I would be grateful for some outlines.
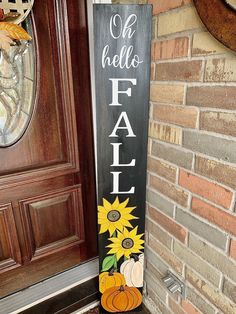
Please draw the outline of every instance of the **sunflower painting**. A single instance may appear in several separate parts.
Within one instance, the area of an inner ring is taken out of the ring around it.
[[[110,254],[116,254],[117,262],[123,255],[125,258],[129,258],[131,254],[138,253],[142,253],[141,249],[145,248],[141,245],[145,242],[140,238],[144,235],[143,234],[137,235],[137,231],[138,227],[135,227],[133,230],[129,231],[125,228],[124,227],[123,232],[119,232],[118,230],[118,234],[117,237],[113,237],[108,239],[113,243],[108,245],[107,247],[112,249],[107,253]]]
[[[100,226],[99,234],[105,236],[107,253],[105,258],[103,259],[101,272],[99,278],[99,284],[100,292],[104,295],[113,289],[117,289],[121,294],[130,287],[138,294],[139,293],[138,288],[142,287],[142,283],[143,271],[142,263],[144,246],[143,233],[139,233],[139,227],[135,222],[138,218],[133,213],[137,207],[129,205],[130,199],[128,198],[122,201],[117,197],[111,202],[104,198],[102,200],[102,205],[98,205],[98,223]],[[122,274],[121,269],[125,266],[125,270]],[[139,267],[139,272],[134,270]],[[133,284],[131,286],[131,280]]]
[[[100,224],[100,230],[99,234],[105,233],[108,230],[111,237],[115,231],[118,230],[122,232],[124,227],[128,227],[133,228],[133,227],[130,222],[130,220],[136,219],[138,218],[130,214],[136,207],[126,207],[129,201],[128,197],[124,202],[120,203],[118,198],[117,196],[115,200],[112,204],[105,199],[103,197],[103,206],[98,206],[98,224]]]

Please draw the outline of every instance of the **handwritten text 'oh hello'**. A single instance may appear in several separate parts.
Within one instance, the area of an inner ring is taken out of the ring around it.
[[[103,49],[102,56],[102,68],[105,68],[107,66],[112,66],[115,68],[128,69],[132,68],[136,68],[143,62],[137,54],[135,53],[133,45],[122,45],[119,54],[111,55],[110,49],[110,45],[107,44]],[[114,14],[110,19],[110,33],[111,37],[115,40],[124,39],[131,39],[135,35],[136,31],[134,28],[137,23],[137,15],[133,14],[129,15],[127,19],[124,22],[122,18],[119,14]]]

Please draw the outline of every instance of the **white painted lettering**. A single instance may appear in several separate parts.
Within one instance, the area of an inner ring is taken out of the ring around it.
[[[136,159],[132,159],[132,161],[128,164],[120,164],[120,160],[119,156],[120,156],[119,152],[120,150],[120,146],[123,144],[121,143],[111,143],[111,144],[113,147],[113,164],[110,166],[117,167],[134,167],[136,163]]]
[[[118,100],[119,94],[125,94],[129,96],[127,97],[131,97],[131,88],[126,89],[128,90],[122,91],[118,89],[119,82],[123,82],[125,81],[130,82],[133,84],[131,85],[136,85],[137,81],[136,79],[116,79],[110,78],[112,79],[108,79],[112,82],[112,103],[108,105],[113,106],[121,106],[123,105],[119,103],[119,98]]]
[[[125,69],[123,68],[130,69],[131,67],[136,68],[143,62],[139,57],[137,54],[133,54],[134,47],[132,45],[128,47],[125,45],[121,47],[120,53],[113,56],[109,56],[109,52],[110,48],[108,44],[103,48],[102,57],[102,68],[105,68],[107,64],[107,66],[113,66],[114,68],[118,68]]]
[[[119,39],[122,35],[122,38],[125,38],[127,36],[129,39],[132,38],[136,30],[132,30],[132,26],[137,22],[137,16],[134,14],[129,15],[124,24],[124,26],[123,27],[123,22],[121,16],[118,14],[116,14],[112,16],[110,20],[110,32],[111,36],[115,39]]]
[[[120,174],[123,172],[111,172],[111,173],[113,176],[113,191],[109,194],[133,194],[135,193],[135,189],[134,185],[129,191],[119,191],[119,180]]]
[[[123,129],[128,131],[128,135],[125,136],[128,137],[136,137],[136,136],[133,131],[130,123],[126,112],[122,112],[119,117],[117,122],[112,132],[109,136],[110,137],[117,137],[119,136],[115,133],[119,130]],[[125,126],[120,126],[122,120],[124,120]]]

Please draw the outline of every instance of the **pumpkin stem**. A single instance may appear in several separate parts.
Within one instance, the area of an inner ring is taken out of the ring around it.
[[[133,258],[136,263],[137,261],[138,263],[139,259],[138,255],[134,254],[132,254],[131,253],[130,258]]]
[[[114,268],[112,268],[109,272],[109,276],[113,276],[114,274]]]
[[[119,290],[120,292],[124,292],[125,290],[124,286],[122,285],[121,285]]]

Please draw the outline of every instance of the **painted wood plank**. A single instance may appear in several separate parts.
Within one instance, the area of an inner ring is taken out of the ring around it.
[[[152,10],[150,5],[94,5],[94,38],[96,103],[97,125],[97,163],[98,197],[99,250],[100,268],[100,288],[102,304],[105,312],[123,312],[137,308],[142,301],[144,236],[145,228],[146,173],[148,129],[150,69],[150,51]]]

